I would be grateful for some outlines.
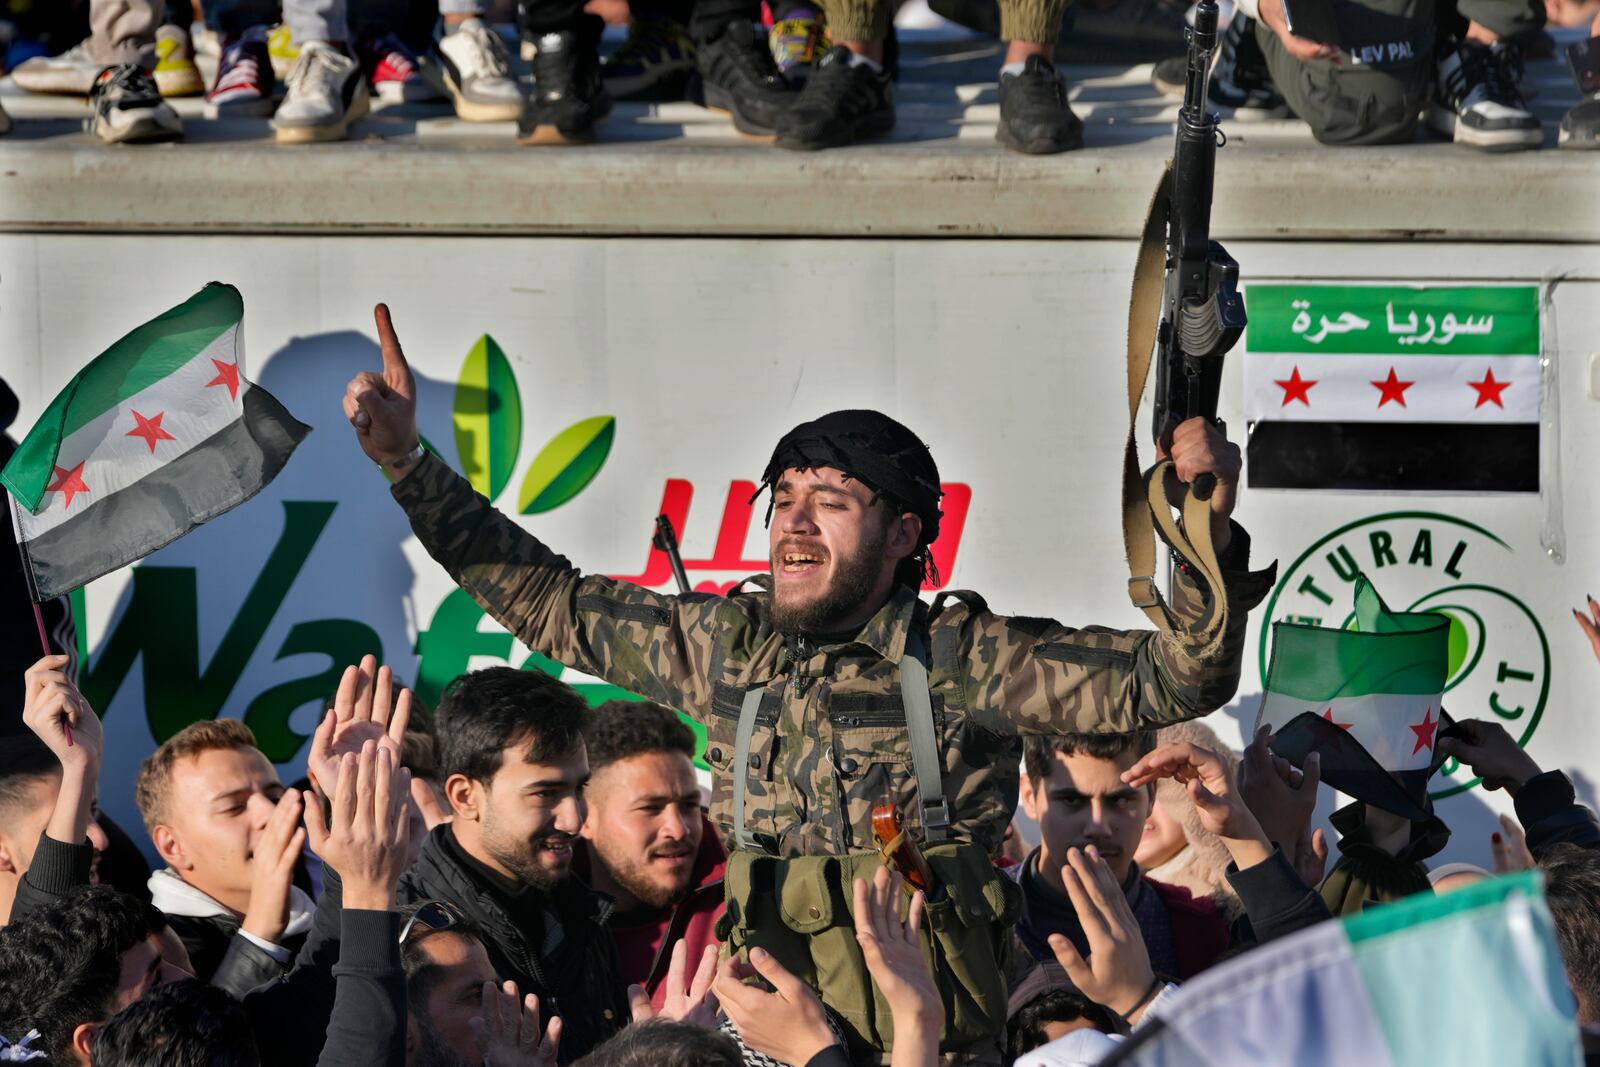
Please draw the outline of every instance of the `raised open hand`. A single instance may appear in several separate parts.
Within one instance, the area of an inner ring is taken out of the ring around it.
[[[1260,825],[1240,796],[1227,764],[1213,751],[1190,743],[1173,743],[1160,746],[1140,759],[1122,775],[1123,781],[1134,787],[1144,786],[1161,778],[1172,778],[1184,785],[1200,816],[1202,827],[1221,838],[1237,840],[1258,840],[1264,838]]]
[[[1503,831],[1491,835],[1491,849],[1493,860],[1493,870],[1497,875],[1535,869],[1538,864],[1527,845],[1525,833],[1516,819],[1509,814],[1501,814],[1497,817]]]
[[[1591,645],[1596,659],[1600,661],[1600,604],[1592,595],[1585,598],[1588,614],[1575,608],[1573,613],[1580,629]],[[1599,18],[1596,25],[1600,25]]]
[[[920,889],[906,899],[903,876],[886,868],[878,868],[870,886],[864,879],[856,879],[854,886],[854,908],[857,940],[869,971],[897,1018],[904,1012],[930,1021],[935,1035],[943,1028],[944,1014],[942,999],[921,944],[920,932],[926,901]]]
[[[658,1018],[686,1022],[708,1029],[716,1028],[719,1009],[718,997],[711,989],[717,975],[717,946],[713,944],[704,947],[693,980],[686,982],[687,960],[687,943],[680,938],[673,946],[663,992],[664,997],[661,1011],[654,1011],[649,994],[642,985],[630,985],[628,989],[632,1018],[636,1023]]]
[[[1053,953],[1075,986],[1086,996],[1120,1014],[1131,1022],[1156,992],[1155,978],[1140,928],[1123,891],[1107,865],[1092,845],[1088,851],[1070,848],[1061,876],[1088,942],[1089,955],[1086,960],[1064,936],[1055,933],[1048,938]]]
[[[410,772],[398,766],[394,753],[369,739],[358,754],[345,753],[340,759],[327,820],[321,802],[314,793],[307,792],[305,823],[314,850],[344,881],[344,905],[350,909],[387,910],[393,907],[395,887],[406,866],[409,823],[408,799],[410,784]]]
[[[381,303],[375,306],[375,320],[383,357],[382,373],[368,371],[359,373],[349,382],[343,402],[344,413],[356,430],[359,442],[366,455],[399,479],[412,469],[394,470],[391,465],[414,450],[419,441],[415,411],[415,381],[393,327],[388,307]]]
[[[837,1041],[827,1022],[825,1010],[817,995],[762,948],[752,948],[748,965],[733,955],[720,966],[714,987],[724,1010],[746,1046],[789,1065],[802,1065]],[[758,978],[765,979],[772,991],[746,982]]]
[[[562,1024],[559,1016],[551,1017],[547,1028],[540,1030],[539,998],[531,994],[519,999],[519,991],[515,982],[507,981],[498,989],[490,982],[482,983],[480,1015],[470,1018],[469,1025],[473,1040],[483,1058],[483,1067],[556,1067]]]
[[[358,665],[346,668],[335,696],[333,709],[329,711],[313,736],[307,763],[313,779],[325,793],[331,792],[338,770],[338,759],[346,754],[358,754],[368,740],[390,751],[396,766],[400,761],[401,743],[411,715],[412,695],[409,689],[401,689],[397,698],[394,694],[392,672],[388,666],[379,667],[374,656],[368,655]]]

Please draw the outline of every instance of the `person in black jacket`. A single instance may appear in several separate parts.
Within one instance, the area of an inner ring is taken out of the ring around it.
[[[442,900],[453,904],[481,930],[497,975],[538,998],[546,1014],[562,1018],[560,1062],[570,1064],[625,1025],[629,1012],[613,940],[605,928],[612,906],[571,875],[573,848],[586,813],[582,790],[589,773],[582,733],[586,704],[572,688],[541,672],[492,668],[460,676],[445,690],[436,713],[440,771],[454,820],[435,828],[399,886],[402,902]]]

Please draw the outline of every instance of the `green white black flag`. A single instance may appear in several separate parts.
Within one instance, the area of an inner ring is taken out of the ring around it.
[[[15,530],[35,600],[51,599],[142,557],[254,496],[279,472],[309,428],[293,418],[269,393],[244,378],[242,352],[242,297],[233,286],[213,282],[184,303],[130,332],[76,375],[48,407],[0,474],[11,499]]]

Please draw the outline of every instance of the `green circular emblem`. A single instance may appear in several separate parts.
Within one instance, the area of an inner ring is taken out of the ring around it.
[[[1434,611],[1450,617],[1449,670],[1444,707],[1453,719],[1478,718],[1501,722],[1525,746],[1538,727],[1549,694],[1550,662],[1548,640],[1536,616],[1515,594],[1496,583],[1509,570],[1510,546],[1488,530],[1461,519],[1436,512],[1404,511],[1375,515],[1340,527],[1314,542],[1288,567],[1267,602],[1259,644],[1260,677],[1266,679],[1272,621],[1332,627],[1351,626],[1350,609],[1356,575],[1364,571],[1391,608],[1398,611]],[[1430,795],[1437,800],[1472,788],[1479,780],[1465,777],[1453,759],[1441,768],[1444,778]]]

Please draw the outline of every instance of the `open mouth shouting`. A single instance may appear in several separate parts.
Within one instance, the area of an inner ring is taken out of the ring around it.
[[[777,576],[787,579],[805,578],[820,572],[824,567],[829,557],[827,551],[819,545],[810,545],[789,541],[780,544],[774,555],[776,565],[773,570]]]

